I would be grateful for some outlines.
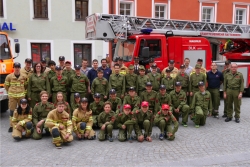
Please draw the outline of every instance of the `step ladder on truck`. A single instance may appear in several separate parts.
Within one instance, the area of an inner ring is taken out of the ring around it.
[[[190,66],[194,66],[198,58],[202,58],[205,69],[210,69],[212,61],[212,53],[210,43],[208,38],[219,39],[230,39],[234,41],[240,41],[245,42],[250,40],[250,26],[248,25],[225,24],[221,23],[211,23],[192,21],[179,20],[161,19],[150,18],[108,14],[95,13],[86,18],[85,31],[85,38],[91,40],[100,40],[116,42],[116,45],[113,58],[114,61],[119,57],[123,58],[125,65],[134,64],[134,57],[139,57],[140,63],[147,66],[149,58],[153,58],[161,70],[168,66],[168,60],[175,60],[175,65],[178,69],[182,63],[183,64],[185,58],[190,58]],[[227,59],[232,61],[236,60],[237,64],[240,64],[244,57],[244,65],[246,72],[243,73],[245,80],[245,87],[247,92],[249,92],[250,78],[250,69],[249,42],[248,45],[244,45],[245,49],[238,49],[224,53]],[[237,52],[237,60],[231,57]]]
[[[8,96],[7,92],[4,87],[4,84],[6,76],[14,71],[13,68],[14,60],[18,55],[15,58],[11,49],[10,40],[7,33],[3,32],[0,29],[0,77],[0,98],[1,112],[4,112],[8,110]],[[15,52],[18,54],[20,50],[20,48],[19,43],[16,43],[15,46]]]

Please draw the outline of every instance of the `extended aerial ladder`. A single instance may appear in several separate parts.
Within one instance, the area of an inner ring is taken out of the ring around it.
[[[101,40],[109,41],[110,40],[117,39],[126,40],[129,35],[135,34],[139,34],[142,29],[152,29],[152,33],[164,33],[164,34],[168,31],[172,31],[173,35],[190,36],[199,36],[216,38],[235,39],[250,39],[250,25],[224,24],[226,23],[215,23],[192,21],[181,20],[161,19],[153,18],[135,17],[122,15],[106,14],[95,13],[91,15],[86,18],[86,39]]]

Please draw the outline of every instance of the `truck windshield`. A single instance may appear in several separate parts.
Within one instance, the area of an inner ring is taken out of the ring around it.
[[[115,53],[113,59],[113,61],[117,60],[118,57],[122,58],[124,62],[130,62],[132,60],[133,56],[134,48],[135,48],[135,44],[136,40],[118,40],[117,44],[116,45]]]
[[[11,58],[9,45],[8,42],[6,35],[2,34],[0,34],[0,59],[3,60],[9,59]]]

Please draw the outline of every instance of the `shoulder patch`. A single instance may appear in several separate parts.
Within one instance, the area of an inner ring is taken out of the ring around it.
[[[130,112],[130,115],[133,115],[133,112]]]
[[[36,103],[37,106],[39,103]]]
[[[159,111],[158,114],[159,115],[162,113]]]
[[[122,113],[121,113],[117,116],[122,116]]]

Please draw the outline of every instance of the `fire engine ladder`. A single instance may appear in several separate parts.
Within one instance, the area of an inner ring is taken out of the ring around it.
[[[162,33],[164,34],[168,31],[172,31],[173,35],[192,36],[200,36],[217,38],[236,39],[250,39],[250,25],[239,25],[235,24],[215,23],[206,22],[188,21],[182,20],[160,19],[153,18],[135,17],[127,16],[123,15],[105,14],[96,13],[91,15],[86,18],[86,28],[90,27],[90,22],[93,27],[93,23],[88,21],[92,16],[95,24],[95,29],[86,31],[86,39],[108,40],[119,39],[126,40],[130,34],[140,34],[142,29],[152,29],[152,33]]]

